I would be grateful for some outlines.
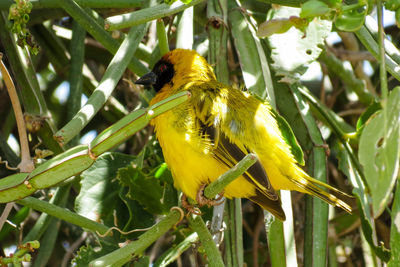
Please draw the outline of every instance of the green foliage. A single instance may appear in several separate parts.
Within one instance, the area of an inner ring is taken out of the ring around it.
[[[345,8],[340,12],[335,21],[335,25],[339,30],[344,31],[355,31],[359,29],[360,29],[364,22],[368,11],[367,6],[362,6],[361,4],[359,5],[355,5],[349,8]]]
[[[364,168],[367,181],[372,199],[372,205],[375,218],[377,217],[384,211],[395,183],[398,174],[400,153],[400,126],[399,122],[400,114],[400,87],[395,87],[388,97],[387,102],[381,111],[377,112],[375,116],[368,121],[365,126],[360,138],[359,159]]]
[[[302,6],[300,14],[300,17],[305,18],[313,18],[319,16],[323,16],[327,14],[330,10],[329,6],[323,2],[316,0],[312,0],[304,3]]]
[[[75,201],[75,209],[77,213],[96,221],[102,220],[112,225],[113,221],[113,211],[116,207],[118,198],[119,187],[115,179],[116,178],[118,169],[124,167],[130,163],[134,158],[131,156],[119,153],[105,153],[97,159],[93,165],[81,174],[81,187],[80,192]]]
[[[0,178],[0,202],[16,201],[13,205],[0,205],[0,251],[1,255],[25,239],[37,240],[33,244],[38,253],[31,253],[33,247],[21,246],[12,254],[0,259],[0,263],[20,266],[21,261],[52,266],[61,265],[63,256],[77,266],[165,266],[179,260],[182,266],[225,265],[302,266],[360,266],[368,262],[388,261],[388,266],[400,266],[400,188],[399,184],[400,124],[399,50],[396,46],[400,31],[393,26],[387,33],[384,53],[380,56],[377,29],[381,24],[370,16],[373,9],[383,8],[395,12],[396,23],[400,25],[400,1],[343,0],[220,0],[150,1],[121,0],[109,1],[89,1],[57,0],[35,1],[0,1],[0,49],[3,54],[0,79],[0,116],[6,119],[0,120],[0,173],[8,176]],[[190,96],[185,92],[149,108],[149,101],[154,92],[137,87],[132,81],[148,72],[162,55],[177,46],[192,47],[206,57],[214,68],[219,80],[242,87],[260,99],[270,101],[279,127],[295,158],[309,174],[332,185],[354,197],[347,199],[353,209],[352,215],[342,212],[311,198],[305,199],[300,192],[287,197],[282,196],[287,222],[274,221],[244,200],[228,201],[228,208],[201,208],[202,216],[183,216],[174,207],[180,205],[179,193],[173,186],[173,177],[165,162],[151,126],[146,126],[153,117],[187,100]],[[17,136],[16,120],[8,96],[3,94],[9,87],[8,78],[17,86],[29,132],[29,147],[15,152],[8,141]],[[15,167],[21,159],[33,157],[36,148],[55,154],[43,159],[38,151],[35,156],[35,170],[27,173],[6,169],[5,160]],[[321,69],[320,77],[307,80],[302,76],[311,66]],[[96,132],[95,140],[79,145],[75,140],[89,132]],[[67,83],[72,87],[67,104],[58,96]],[[88,103],[74,119],[77,109],[71,103],[81,103],[82,96],[89,97]],[[341,39],[333,45],[325,41],[333,33],[338,33]],[[370,75],[361,67],[367,62],[372,66]],[[61,227],[47,228],[58,223],[53,217],[61,218]],[[157,33],[150,23],[157,19]],[[194,30],[191,35],[184,31],[186,27]],[[362,238],[366,242],[352,242]]]
[[[291,130],[290,126],[286,120],[274,110],[272,110],[275,117],[278,123],[278,127],[279,127],[286,142],[290,147],[293,155],[296,160],[300,165],[304,166],[305,162],[304,161],[304,157],[303,152],[300,146],[297,141],[292,129]]]
[[[127,167],[119,170],[118,174],[118,178],[121,184],[129,188],[129,190],[126,196],[131,199],[139,202],[149,212],[155,214],[161,214],[167,212],[172,207],[171,203],[174,204],[176,199],[172,196],[176,195],[172,188],[170,184],[161,185],[159,180],[151,175],[146,175],[143,171],[139,169],[135,166],[130,165]]]
[[[272,66],[275,70],[277,75],[283,75],[286,82],[291,83],[295,82],[307,69],[307,65],[316,59],[317,59],[322,50],[321,48],[325,39],[331,31],[332,24],[329,20],[316,19],[306,24],[302,30],[294,29],[282,34],[277,34],[270,36],[268,40],[271,48],[271,58],[273,62]],[[300,10],[298,9],[287,7],[282,7],[278,9],[271,10],[267,17],[270,19],[292,18],[299,15]]]

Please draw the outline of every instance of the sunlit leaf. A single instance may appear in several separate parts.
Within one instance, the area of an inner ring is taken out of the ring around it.
[[[304,32],[301,31],[293,27],[285,33],[272,35],[268,39],[271,49],[271,57],[274,62],[272,66],[275,70],[277,75],[284,75],[284,80],[290,83],[297,80],[307,69],[307,65],[317,58],[322,50],[321,48],[324,44],[325,39],[331,31],[332,23],[327,20],[314,19],[314,20],[310,22]],[[282,7],[283,6],[270,12],[267,19],[277,19],[288,18],[292,16],[299,16],[300,12],[299,8]]]
[[[382,243],[379,246],[375,244],[374,238],[375,239],[373,230],[371,222],[373,222],[373,219],[371,213],[367,194],[365,190],[365,186],[362,180],[353,163],[350,159],[348,152],[342,147],[341,147],[338,154],[339,164],[339,168],[350,180],[353,187],[353,193],[356,197],[357,204],[359,213],[359,217],[361,221],[361,226],[362,232],[366,240],[376,255],[382,260],[387,262],[390,258],[390,251],[385,248]]]
[[[396,87],[388,97],[387,106],[368,122],[365,126],[360,138],[359,152],[358,154],[360,162],[363,166],[372,199],[374,215],[376,218],[382,213],[387,203],[399,170],[400,144],[400,87]],[[385,110],[386,108],[387,117],[385,117]]]
[[[287,32],[293,25],[293,23],[287,18],[283,18],[281,19],[276,19],[268,20],[260,24],[258,28],[257,35],[257,36],[261,38],[268,37],[274,34],[279,34]]]
[[[300,18],[312,18],[323,15],[328,14],[326,13],[330,12],[330,7],[329,9],[328,5],[323,2],[316,0],[312,0],[305,2],[301,7]]]

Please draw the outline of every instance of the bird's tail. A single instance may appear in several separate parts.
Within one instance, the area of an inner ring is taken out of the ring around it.
[[[334,206],[337,206],[350,213],[352,212],[352,209],[341,197],[345,197],[352,198],[351,196],[327,184],[317,180],[309,176],[303,172],[304,175],[296,178],[288,177],[289,180],[306,192],[311,195],[315,196],[328,203]],[[338,197],[328,192],[320,187],[330,190],[340,197]]]

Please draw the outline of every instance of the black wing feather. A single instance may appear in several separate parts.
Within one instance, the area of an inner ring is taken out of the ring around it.
[[[243,175],[250,183],[254,184],[257,189],[256,191],[256,195],[248,198],[270,212],[275,216],[281,220],[285,220],[285,214],[281,206],[281,201],[279,196],[272,186],[264,168],[258,159]],[[213,148],[214,157],[219,161],[227,166],[227,167],[232,168],[250,152],[247,148],[244,148],[245,152],[235,144],[228,139],[225,134],[221,133],[218,128],[213,125],[207,127],[204,123],[200,122],[201,130],[202,135],[211,141]]]

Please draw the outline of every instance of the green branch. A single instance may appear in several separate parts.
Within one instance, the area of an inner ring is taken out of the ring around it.
[[[115,0],[111,1],[107,0],[76,0],[77,4],[78,4],[84,7],[97,8],[128,8],[137,7],[142,6],[143,0]],[[33,6],[33,9],[46,8],[59,8],[61,5],[59,0],[30,0]],[[0,3],[0,9],[7,9],[16,2],[12,0],[2,0]]]
[[[361,42],[374,57],[379,61],[380,59],[379,55],[380,48],[378,44],[370,33],[365,26],[362,26],[359,30],[355,32],[358,38]],[[399,65],[392,57],[385,54],[385,65],[386,67],[388,72],[395,78],[400,81],[400,72],[398,71],[399,67]]]
[[[319,58],[322,62],[326,64],[329,70],[339,77],[344,83],[348,89],[354,91],[357,95],[361,103],[365,105],[369,105],[374,101],[374,97],[367,89],[364,82],[356,77],[352,71],[345,68],[342,61],[337,58],[332,54],[325,50],[323,50],[320,55]]]
[[[60,0],[59,2],[61,7],[75,20],[89,33],[107,49],[110,53],[115,54],[119,48],[120,44],[117,40],[113,39],[111,35],[91,16],[80,6],[75,2],[71,0]],[[146,74],[149,70],[139,61],[135,58],[132,58],[128,65],[129,69],[138,75],[142,75]]]
[[[84,107],[76,114],[72,120],[55,134],[55,137],[60,144],[64,145],[80,132],[97,113],[103,106],[111,95],[114,89],[125,70],[128,64],[145,33],[146,25],[139,25],[141,26],[131,28],[128,34],[110,63],[100,83],[88,100]]]
[[[164,234],[176,224],[178,223],[181,218],[181,213],[177,210],[172,210],[171,212],[155,225],[148,230],[144,233],[136,240],[117,250],[116,250],[89,263],[89,267],[102,266],[121,266],[131,260],[136,256],[142,255],[146,248],[147,248]]]
[[[193,215],[189,220],[189,224],[192,229],[198,234],[199,238],[207,256],[207,259],[211,267],[212,266],[217,267],[221,267],[225,266],[222,259],[221,254],[213,240],[212,236],[204,222],[200,216],[197,216]]]
[[[247,171],[247,169],[251,167],[257,160],[257,156],[255,154],[251,153],[247,155],[239,162],[232,168],[223,174],[217,179],[211,183],[205,188],[204,193],[205,196],[210,199],[214,198],[216,195],[222,192],[224,188],[234,180],[240,176]]]
[[[105,29],[109,31],[126,28],[141,24],[157,19],[172,15],[184,10],[190,7],[199,4],[205,0],[194,0],[186,5],[182,3],[178,2],[170,5],[164,3],[153,7],[143,9],[129,13],[114,16],[110,17],[105,20]]]
[[[50,215],[63,220],[70,223],[77,225],[85,229],[103,234],[109,229],[109,227],[91,220],[87,218],[77,214],[67,209],[63,208],[57,206],[33,197],[27,197],[17,201],[18,204],[32,208],[32,209],[44,212]]]

